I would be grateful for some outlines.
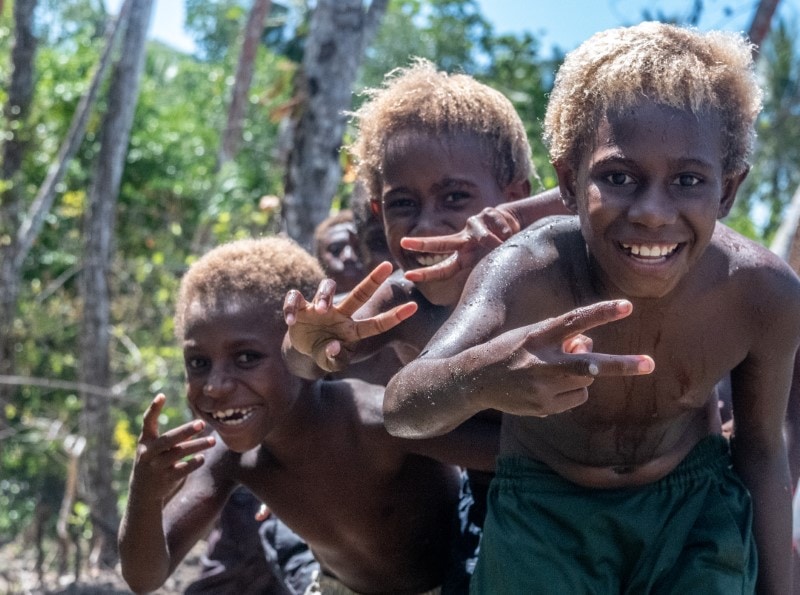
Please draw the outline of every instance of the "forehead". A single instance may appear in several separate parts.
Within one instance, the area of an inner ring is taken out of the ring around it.
[[[644,101],[626,108],[608,111],[601,119],[595,133],[591,160],[602,159],[608,152],[627,158],[635,157],[639,162],[651,159],[668,160],[672,162],[697,162],[710,167],[721,168],[723,157],[721,117],[714,111],[693,112],[649,101]]]
[[[222,330],[235,334],[261,334],[286,331],[279,316],[266,305],[258,302],[257,298],[243,299],[233,296],[213,301],[196,298],[187,305],[184,317],[184,336],[201,335]]]
[[[349,239],[350,235],[355,233],[355,227],[353,223],[342,222],[329,227],[323,235],[323,240],[331,243],[335,241],[346,241]]]
[[[491,174],[491,158],[486,148],[477,135],[466,133],[460,133],[436,135],[420,131],[403,131],[392,136],[386,146],[382,162],[383,183],[392,185],[409,182],[415,179],[433,179],[449,177],[471,179],[484,179]]]

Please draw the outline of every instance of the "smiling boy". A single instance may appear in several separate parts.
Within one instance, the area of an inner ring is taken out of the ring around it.
[[[333,588],[365,593],[421,593],[438,588],[447,576],[451,542],[456,530],[460,475],[457,463],[491,469],[496,444],[482,439],[484,432],[428,441],[403,440],[388,435],[382,423],[383,388],[356,380],[310,381],[292,376],[281,358],[281,344],[285,329],[281,308],[288,287],[298,287],[311,293],[323,277],[317,261],[288,239],[241,240],[216,248],[197,261],[183,278],[176,312],[176,333],[183,346],[187,383],[187,400],[197,419],[160,434],[157,422],[166,398],[157,395],[145,413],[130,485],[128,502],[119,537],[123,576],[136,593],[157,589],[196,542],[205,535],[234,489],[243,484],[308,544],[323,569],[319,579],[323,594]],[[212,430],[211,435],[196,437],[206,426]]]
[[[738,35],[646,23],[596,34],[568,56],[558,73],[545,120],[545,134],[565,202],[579,218],[551,218],[515,236],[481,262],[471,276],[458,307],[418,359],[404,367],[387,386],[384,421],[391,432],[411,438],[445,433],[487,407],[504,412],[497,476],[490,487],[488,512],[472,593],[664,592],[751,593],[755,590],[758,546],[758,592],[787,593],[790,580],[790,482],[782,429],[800,325],[800,281],[779,258],[716,221],[728,213],[745,174],[761,97],[752,69],[751,46]],[[565,313],[574,333],[589,332],[595,350],[639,353],[639,376],[614,376],[619,366],[602,353],[569,353],[558,347]],[[736,435],[730,450],[721,433],[714,385],[730,372]],[[589,388],[557,390],[540,379],[567,367],[584,374]],[[617,308],[620,320],[600,326],[585,316],[603,303]],[[563,413],[548,415],[539,405],[548,389],[554,402],[563,399]]]

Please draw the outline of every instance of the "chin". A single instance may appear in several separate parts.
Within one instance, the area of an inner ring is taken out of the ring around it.
[[[457,305],[463,288],[463,283],[453,283],[459,278],[442,281],[435,281],[417,284],[417,287],[427,300],[434,305],[439,306],[453,308]]]

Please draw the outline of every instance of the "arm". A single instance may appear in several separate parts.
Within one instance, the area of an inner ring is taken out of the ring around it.
[[[123,576],[134,592],[153,591],[161,586],[181,559],[200,536],[206,524],[195,522],[199,529],[191,542],[177,543],[166,536],[170,518],[165,519],[164,508],[167,501],[176,502],[172,506],[186,507],[181,497],[173,498],[175,494],[185,494],[191,475],[201,476],[204,456],[196,453],[214,446],[214,437],[191,438],[205,427],[202,421],[191,422],[159,435],[158,430],[158,418],[165,401],[164,395],[157,395],[145,413],[142,432],[131,477],[127,507],[119,531],[119,549]],[[197,512],[193,507],[187,512]]]
[[[789,460],[792,485],[793,489],[796,489],[800,476],[800,350],[798,350],[794,362],[793,376],[789,396],[787,409],[786,424],[787,449]]]
[[[517,415],[540,416],[561,412],[583,403],[588,395],[586,388],[597,375],[650,373],[654,367],[648,356],[616,356],[592,353],[576,347],[585,344],[576,338],[589,328],[628,316],[631,310],[630,302],[604,302],[581,308],[560,316],[504,332],[509,301],[515,296],[523,296],[526,303],[537,304],[540,296],[533,288],[546,285],[519,272],[532,266],[531,256],[518,247],[508,247],[496,252],[490,262],[483,261],[471,276],[456,310],[418,358],[401,369],[388,385],[384,402],[385,424],[390,433],[405,437],[428,437],[447,433],[480,411],[491,408]]]
[[[752,285],[759,288],[759,296],[753,296],[751,301],[761,304],[779,304],[755,322],[754,341],[746,358],[731,374],[733,412],[735,424],[732,452],[734,467],[751,493],[754,513],[753,530],[758,550],[759,564],[757,593],[789,593],[791,581],[791,498],[792,490],[783,431],[794,364],[798,346],[797,329],[800,325],[800,286],[792,290],[765,296],[765,290],[776,285],[762,278]]]
[[[283,344],[283,355],[288,367],[293,374],[308,379],[318,379],[328,372],[338,372],[344,370],[352,359],[363,358],[366,350],[371,355],[381,349],[388,340],[387,332],[414,314],[417,308],[416,303],[408,302],[392,307],[387,311],[382,311],[392,295],[388,279],[392,271],[392,265],[386,261],[375,269],[345,297],[334,303],[335,283],[328,278],[322,282],[312,302],[307,302],[297,290],[288,291],[283,309],[288,328]],[[372,337],[379,337],[380,340],[364,341]],[[358,310],[359,318],[355,320],[354,315]]]
[[[500,204],[496,207],[490,207],[469,218],[464,229],[458,233],[447,236],[432,238],[403,238],[401,245],[407,249],[425,252],[442,253],[454,252],[452,256],[446,260],[433,266],[406,271],[406,278],[413,282],[445,279],[451,277],[463,269],[472,269],[480,259],[520,230],[547,216],[573,214],[564,206],[558,187],[533,196]]]

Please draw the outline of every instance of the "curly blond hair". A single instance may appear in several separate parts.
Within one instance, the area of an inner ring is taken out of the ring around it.
[[[591,148],[594,132],[607,111],[624,109],[646,99],[694,113],[710,110],[719,115],[722,122],[723,170],[726,175],[741,173],[746,167],[755,136],[754,122],[761,108],[761,92],[754,73],[751,44],[740,34],[719,31],[701,32],[695,29],[654,22],[645,22],[635,26],[611,29],[596,34],[567,55],[557,74],[544,121],[544,137],[552,163],[565,162],[575,166]]]
[[[298,289],[310,300],[324,276],[320,265],[317,260],[294,241],[280,237],[266,237],[257,239],[242,239],[218,246],[205,254],[192,265],[181,280],[175,315],[175,333],[180,341],[184,338],[186,312],[190,304],[200,302],[207,311],[213,311],[230,302],[253,305],[276,321],[283,321],[282,308],[285,295],[291,289]]]
[[[366,90],[362,93],[369,98],[352,116],[358,132],[355,142],[348,147],[358,163],[357,175],[365,182],[370,198],[377,201],[382,194],[382,164],[389,140],[399,132],[421,132],[435,136],[463,134],[473,134],[484,149],[496,182],[502,188],[515,181],[528,178],[532,175],[531,151],[524,125],[510,101],[499,92],[465,74],[449,74],[439,70],[428,60],[415,58],[409,67],[398,68],[388,73],[381,87]]]

